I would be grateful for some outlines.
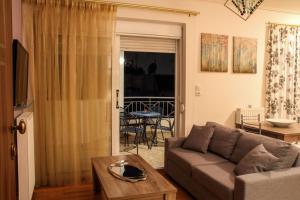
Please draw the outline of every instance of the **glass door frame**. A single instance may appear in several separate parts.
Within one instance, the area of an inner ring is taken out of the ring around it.
[[[121,81],[124,81],[124,50],[121,49],[120,44],[121,35],[116,35],[114,43],[112,53],[113,57],[112,62],[112,120],[112,155],[120,155],[120,132],[119,128],[120,126],[119,111],[119,107],[123,104],[124,90],[120,90],[121,85]],[[182,67],[182,39],[176,39],[175,66],[175,112],[175,137],[182,136],[184,129],[185,120],[184,103],[184,71]],[[123,70],[123,75],[121,71],[121,70]]]

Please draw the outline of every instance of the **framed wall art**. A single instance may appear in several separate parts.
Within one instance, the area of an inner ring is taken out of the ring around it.
[[[256,73],[257,71],[257,39],[249,38],[237,37],[233,37],[233,72],[236,73]]]
[[[261,4],[264,0],[227,0],[224,5],[226,7],[244,20],[246,21]]]
[[[222,35],[212,34],[206,33],[202,33],[201,36],[201,71],[208,72],[227,72],[228,70],[228,36]]]

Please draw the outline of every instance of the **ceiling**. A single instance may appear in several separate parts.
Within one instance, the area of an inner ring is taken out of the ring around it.
[[[276,11],[283,12],[300,14],[300,0],[264,0],[262,4],[260,5],[259,9],[262,9]],[[223,4],[227,1],[225,0],[202,0],[204,1],[213,2]]]

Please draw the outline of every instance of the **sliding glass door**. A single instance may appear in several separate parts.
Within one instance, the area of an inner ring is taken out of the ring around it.
[[[138,144],[140,155],[146,159],[150,156],[150,163],[156,167],[162,167],[164,139],[170,137],[174,137],[178,129],[180,120],[177,120],[179,109],[177,103],[179,95],[179,89],[180,81],[179,76],[175,74],[180,69],[179,60],[179,39],[139,37],[119,36],[116,39],[116,50],[114,53],[115,63],[113,63],[113,81],[112,85],[113,91],[113,105],[112,124],[113,122],[112,150],[113,154],[138,153]],[[149,112],[154,111],[159,113],[159,117],[148,118],[133,116],[134,112]],[[151,156],[161,154],[161,158],[152,158]]]

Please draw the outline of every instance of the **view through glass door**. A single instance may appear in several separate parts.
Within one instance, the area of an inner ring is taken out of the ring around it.
[[[175,137],[175,78],[176,52],[169,53],[134,51],[120,51],[120,78],[119,103],[120,129],[119,148],[121,154],[139,154],[155,168],[162,168],[164,156],[164,138]]]

